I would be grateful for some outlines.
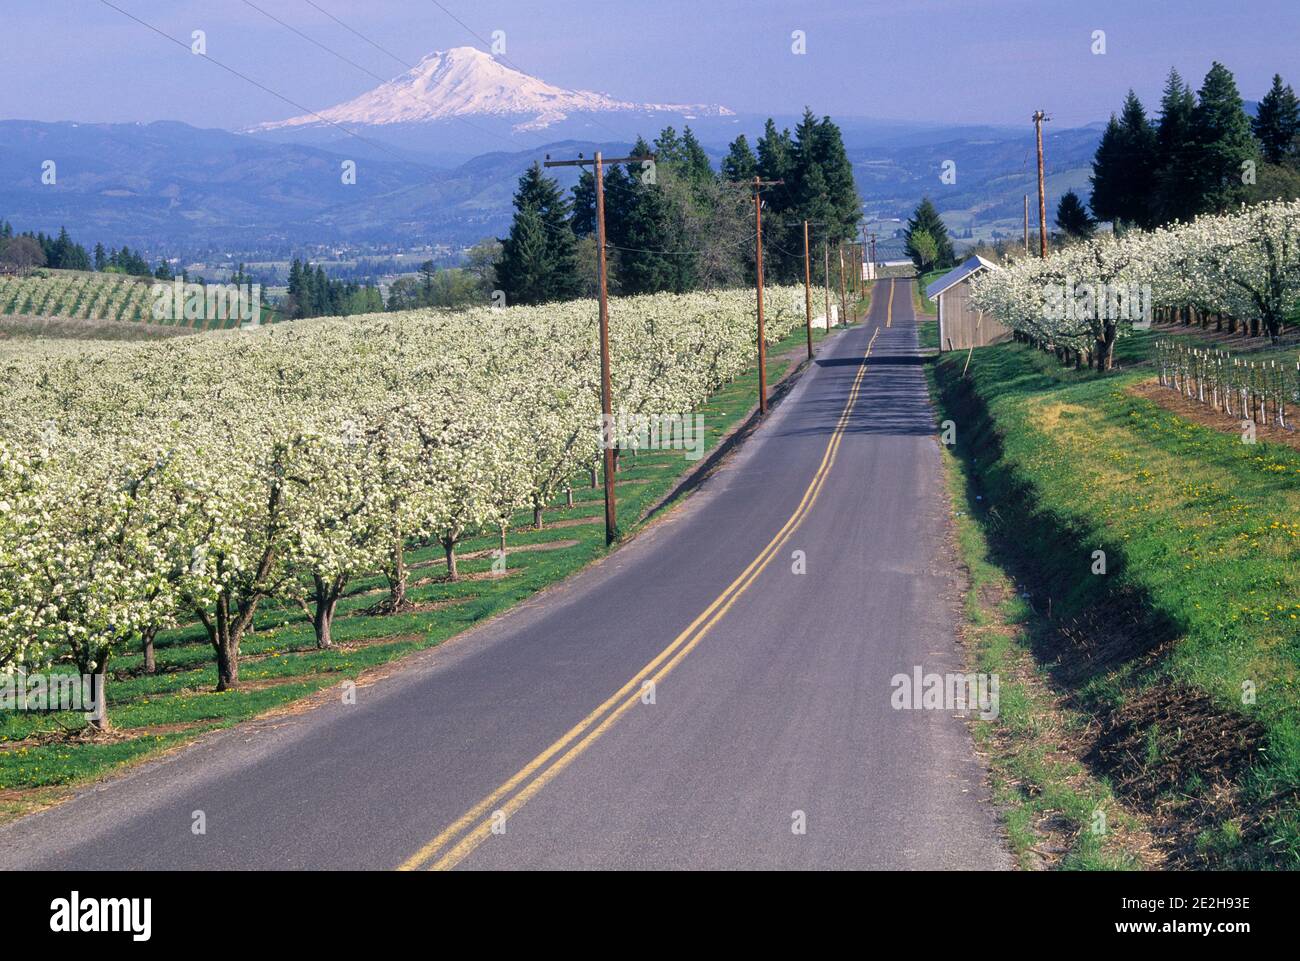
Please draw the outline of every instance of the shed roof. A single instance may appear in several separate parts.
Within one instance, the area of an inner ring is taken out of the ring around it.
[[[941,277],[932,282],[926,289],[927,298],[933,299],[951,287],[983,269],[1001,269],[995,264],[977,255],[973,255],[960,265]]]

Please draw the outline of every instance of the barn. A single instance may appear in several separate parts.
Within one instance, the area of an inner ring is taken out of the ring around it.
[[[971,305],[970,280],[985,270],[1000,270],[997,265],[976,254],[948,273],[932,282],[926,289],[926,295],[938,305],[940,351],[957,350],[1004,342],[1011,339],[1011,331]]]

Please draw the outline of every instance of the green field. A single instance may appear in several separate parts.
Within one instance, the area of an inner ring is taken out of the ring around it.
[[[1155,373],[1144,364],[1156,335],[1147,333],[1121,342],[1118,359],[1128,370],[1106,377],[1062,368],[1052,356],[1015,343],[978,350],[964,379],[961,358],[945,358],[933,369],[945,416],[957,424],[957,452],[967,482],[958,484],[958,511],[977,520],[989,563],[1016,589],[1006,603],[975,611],[985,621],[991,609],[1022,626],[1016,643],[1042,674],[1044,696],[1059,702],[1059,709],[1039,714],[1075,731],[1076,773],[1053,775],[1032,710],[1009,711],[994,734],[1012,744],[998,767],[1004,779],[1025,789],[1034,767],[1042,781],[1011,817],[1043,816],[1042,797],[1070,781],[1091,804],[1109,791],[1164,839],[1158,848],[1174,865],[1219,867],[1300,866],[1300,676],[1300,452],[1280,444],[1244,444],[1239,436],[1195,424],[1127,390]],[[1072,866],[1122,866],[1126,858],[1090,839],[1083,823],[1092,808],[1062,800],[1054,810],[1072,824]],[[1008,643],[994,638],[978,650],[982,658],[1010,658]],[[968,531],[968,563],[981,554]],[[1098,551],[1104,552],[1104,573],[1097,573]],[[1020,823],[1022,848],[1032,834]]]

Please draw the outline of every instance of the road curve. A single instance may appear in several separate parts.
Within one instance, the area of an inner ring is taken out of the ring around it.
[[[962,670],[956,635],[960,607],[936,431],[918,355],[909,281],[878,283],[867,323],[824,342],[814,363],[756,433],[689,499],[609,558],[474,631],[409,660],[403,670],[358,692],[358,704],[331,703],[303,714],[242,725],[78,795],[67,803],[0,828],[0,869],[133,869],[904,868],[986,869],[1010,866],[964,721],[945,710],[894,710],[889,703],[894,675]],[[199,810],[207,831],[191,830]]]

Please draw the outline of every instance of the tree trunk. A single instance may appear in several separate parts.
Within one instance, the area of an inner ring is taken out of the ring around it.
[[[396,613],[405,607],[408,581],[408,574],[404,559],[404,545],[403,538],[399,535],[396,539],[393,548],[391,566],[385,573],[390,585],[390,595],[383,609],[390,613]]]
[[[543,517],[544,507],[535,503],[533,509],[533,525],[535,529],[539,530],[543,529]]]
[[[238,671],[238,643],[233,641],[228,637],[218,640],[214,645],[216,651],[218,678],[218,682],[216,690],[220,692],[236,688],[239,682]]]
[[[455,552],[456,542],[448,538],[444,538],[442,542],[445,551],[448,574],[449,581],[457,581],[459,576],[457,566],[457,561]]]
[[[146,674],[156,674],[155,644],[154,644],[157,632],[157,627],[147,627],[142,632],[144,668]]]
[[[316,600],[313,618],[317,649],[327,649],[332,647],[331,628],[338,600],[345,582],[340,578],[328,583],[317,575],[313,575],[316,591]]]
[[[574,499],[572,486],[571,487],[566,488],[566,507],[571,509],[574,505]]]
[[[224,595],[217,598],[215,616],[209,617],[205,611],[202,615],[216,655],[218,676],[217,691],[225,691],[239,687],[239,650],[242,637],[252,622],[259,598],[249,599],[245,607],[232,614],[229,597]]]
[[[100,716],[92,716],[87,723],[96,731],[105,732],[112,729],[108,712],[106,695],[107,667],[108,657],[103,656],[95,674],[95,695],[97,700],[93,711]],[[97,710],[102,704],[102,712]]]
[[[590,487],[595,490],[598,486],[598,472],[597,467],[593,465],[590,471]]]
[[[332,648],[331,628],[334,611],[334,602],[325,603],[317,602],[313,624],[316,637],[317,649],[327,649]]]

